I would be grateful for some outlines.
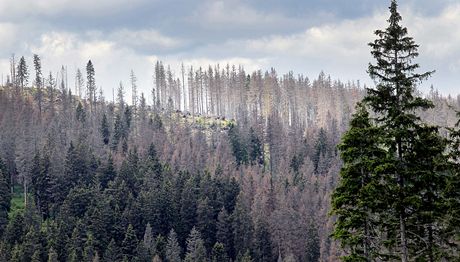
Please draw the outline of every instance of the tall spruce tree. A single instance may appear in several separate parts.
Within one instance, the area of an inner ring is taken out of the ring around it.
[[[17,67],[17,74],[16,78],[17,82],[16,84],[17,88],[20,88],[21,91],[24,91],[24,87],[26,87],[28,83],[29,75],[28,68],[24,57],[22,56],[20,59],[20,60]],[[19,89],[17,89],[18,90],[19,92]]]
[[[37,100],[39,109],[39,115],[41,116],[42,109],[43,93],[43,79],[41,65],[41,61],[40,57],[36,54],[34,54],[33,59],[35,71],[35,85],[37,89],[36,91],[35,98]]]
[[[91,108],[92,111],[93,109],[93,105],[95,104],[96,98],[96,92],[95,73],[94,67],[91,60],[89,60],[86,66],[87,76],[87,93],[86,95],[88,100],[89,100]]]
[[[418,65],[412,61],[418,56],[418,46],[408,34],[407,29],[400,25],[402,18],[397,9],[397,2],[393,0],[390,7],[389,25],[386,30],[376,30],[377,39],[369,44],[377,63],[369,65],[368,73],[377,85],[374,89],[368,89],[364,101],[375,114],[374,120],[379,134],[379,147],[385,150],[385,155],[376,167],[372,167],[366,179],[372,178],[374,172],[377,178],[369,181],[371,186],[369,192],[364,191],[364,197],[369,193],[377,200],[369,202],[357,202],[363,206],[344,216],[362,219],[364,227],[370,223],[369,211],[375,212],[378,224],[378,231],[381,238],[379,245],[371,247],[378,250],[379,259],[400,260],[404,262],[416,259],[431,261],[440,260],[447,251],[440,233],[443,227],[442,222],[445,215],[443,204],[442,192],[446,182],[446,158],[444,154],[446,144],[438,134],[438,128],[426,125],[415,112],[433,107],[431,101],[416,96],[416,86],[430,76],[434,72],[417,73]],[[351,244],[356,249],[350,253],[355,261],[371,260],[369,237],[365,230],[352,231],[356,223],[344,223],[342,229],[338,228],[340,218],[335,230],[336,237],[342,238],[342,244]],[[336,191],[334,204],[337,212],[340,201],[356,187],[349,187],[350,190]],[[383,187],[384,189],[374,190],[374,182],[378,188]],[[346,238],[346,230],[350,230],[350,236]],[[359,148],[360,144],[354,145]]]
[[[180,262],[181,260],[180,253],[181,255],[181,248],[179,244],[177,239],[177,235],[173,229],[171,229],[170,233],[169,231],[166,248],[165,254],[166,252],[166,257],[165,257],[167,262]]]

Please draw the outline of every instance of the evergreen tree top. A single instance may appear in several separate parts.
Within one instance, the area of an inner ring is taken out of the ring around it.
[[[427,109],[433,106],[430,101],[415,96],[417,85],[432,75],[435,71],[430,71],[422,73],[418,73],[419,65],[412,61],[419,55],[418,50],[419,46],[408,33],[407,28],[401,25],[402,18],[398,11],[398,6],[396,1],[392,1],[389,8],[390,12],[390,16],[388,20],[388,26],[383,30],[376,30],[375,33],[377,39],[370,43],[371,53],[377,62],[369,64],[368,71],[371,78],[376,82],[376,89],[367,89],[368,93],[365,99],[376,113],[385,113],[389,119],[394,119],[402,113],[418,109]],[[419,118],[410,116],[413,121]]]

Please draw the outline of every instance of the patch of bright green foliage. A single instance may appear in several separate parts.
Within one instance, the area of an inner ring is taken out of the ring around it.
[[[13,217],[16,213],[21,212],[24,210],[24,200],[22,187],[18,186],[15,186],[13,190],[13,193],[11,201],[11,205],[9,215],[9,217]]]

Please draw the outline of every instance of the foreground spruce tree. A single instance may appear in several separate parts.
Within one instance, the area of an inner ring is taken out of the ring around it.
[[[455,243],[459,243],[460,241],[460,167],[460,112],[457,112],[458,121],[455,126],[456,127],[450,129],[450,134],[449,138],[450,146],[451,174],[448,179],[445,192],[446,202],[446,208],[448,215],[446,222],[447,226],[445,229],[445,238],[451,240]],[[457,245],[453,245],[454,249],[452,253],[453,257],[457,257],[457,262],[460,256],[460,248],[458,244]]]
[[[378,175],[374,173],[375,168],[381,163],[381,159],[385,156],[384,150],[379,147],[381,140],[380,130],[371,124],[369,113],[363,104],[359,104],[353,118],[350,123],[350,129],[345,133],[339,146],[344,164],[340,172],[341,180],[332,197],[332,213],[337,216],[333,237],[341,241],[343,247],[347,249],[349,254],[343,258],[348,261],[370,261],[374,259],[378,256],[378,244],[376,233],[372,228],[378,227],[378,214],[382,203],[376,197],[379,191],[383,191],[382,187],[379,183]]]
[[[419,73],[415,72],[420,66],[412,61],[418,56],[418,46],[400,23],[402,19],[397,10],[397,2],[392,0],[390,8],[389,26],[384,30],[376,30],[377,39],[370,44],[376,63],[369,65],[368,73],[376,84],[375,89],[368,89],[364,102],[376,116],[370,120],[362,107],[352,121],[350,129],[343,138],[340,148],[344,162],[344,166],[341,172],[342,179],[333,196],[333,213],[337,215],[334,234],[348,250],[344,260],[349,261],[398,260],[405,262],[415,260],[426,261],[438,261],[448,256],[449,252],[446,238],[443,234],[446,214],[444,192],[450,172],[447,172],[446,142],[438,134],[438,128],[426,125],[415,112],[433,107],[431,101],[415,96],[417,85],[430,76],[433,72]]]

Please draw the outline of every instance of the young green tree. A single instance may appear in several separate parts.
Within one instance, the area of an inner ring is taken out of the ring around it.
[[[92,234],[88,234],[85,244],[83,252],[83,261],[90,262],[92,262],[95,256],[95,249],[93,241],[94,241],[93,236]]]
[[[216,222],[214,218],[214,211],[209,203],[209,199],[207,198],[202,199],[198,202],[197,213],[197,230],[201,233],[205,246],[207,250],[211,250],[212,246],[215,241]]]
[[[2,237],[5,229],[8,224],[8,213],[10,209],[11,203],[11,194],[10,187],[8,183],[8,176],[5,169],[1,168],[2,166],[2,161],[0,158],[0,237]]]
[[[79,100],[76,110],[76,118],[79,122],[84,123],[85,123],[86,115],[85,108],[84,110],[83,106]]]
[[[225,253],[232,257],[233,253],[231,249],[233,245],[232,243],[233,237],[231,225],[231,220],[229,214],[223,206],[222,208],[218,214],[216,226],[216,241],[223,244],[223,245],[225,249]]]
[[[234,243],[235,254],[244,254],[249,247],[250,247],[253,240],[253,222],[249,212],[250,208],[247,203],[243,193],[240,193],[234,211],[232,215]]]
[[[269,226],[267,222],[261,219],[258,220],[255,226],[253,246],[254,248],[254,259],[257,261],[273,261],[272,249],[272,245],[271,238],[269,230]]]
[[[71,261],[82,261],[83,257],[83,253],[85,244],[84,242],[85,236],[83,225],[80,219],[77,223],[77,224],[73,230],[70,241],[68,244],[69,245],[67,249],[68,253],[68,260]]]
[[[109,142],[110,136],[109,123],[108,125],[107,115],[104,113],[101,124],[100,131],[104,143],[106,146]]]
[[[53,179],[50,173],[51,162],[50,161],[49,153],[47,152],[44,153],[43,157],[41,157],[39,152],[37,151],[34,157],[31,171],[32,189],[34,197],[35,202],[39,211],[44,219],[48,218],[50,214],[50,210],[52,202],[53,197],[52,192]]]
[[[118,261],[120,260],[121,255],[119,251],[119,247],[116,244],[114,239],[112,238],[104,253],[103,257],[103,261],[107,262]]]
[[[195,226],[191,231],[189,236],[187,240],[187,251],[184,262],[207,262],[206,251],[204,244],[204,241],[202,240],[200,232],[195,229]]]
[[[53,247],[51,247],[48,252],[48,260],[46,261],[51,262],[56,262],[60,261],[58,259],[58,255],[56,251]]]
[[[262,143],[256,133],[254,129],[251,127],[249,131],[249,162],[253,165],[263,165],[264,163],[263,147]]]
[[[226,254],[224,245],[222,243],[216,242],[212,249],[211,256],[211,261],[214,262],[225,262],[229,261],[227,254]]]
[[[123,257],[127,257],[130,261],[134,258],[138,240],[137,239],[136,234],[131,224],[130,223],[125,233],[125,237],[123,240],[121,248]]]
[[[173,229],[172,228],[168,236],[166,248],[166,255],[165,257],[167,262],[180,262],[181,260],[180,253],[181,255],[181,249],[177,239],[177,235]]]

